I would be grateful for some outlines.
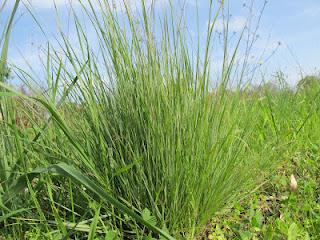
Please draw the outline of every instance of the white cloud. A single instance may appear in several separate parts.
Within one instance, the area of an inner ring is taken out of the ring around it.
[[[58,7],[66,5],[70,3],[74,5],[79,5],[79,0],[23,0],[24,3],[28,5],[30,4],[32,7],[36,8],[45,9],[49,9],[54,7],[54,3]]]
[[[243,30],[247,23],[247,19],[245,17],[241,16],[235,16],[230,19],[228,23],[228,28],[230,32],[238,32]],[[218,19],[215,24],[214,28],[215,30],[220,32],[224,30],[226,28],[227,24],[226,20],[220,19]]]
[[[50,9],[54,8],[54,4],[58,7],[60,7],[67,6],[71,4],[74,6],[80,6],[82,2],[85,6],[90,1],[88,0],[23,0],[24,3],[38,9]],[[146,5],[149,6],[154,2],[156,7],[161,7],[166,6],[169,2],[169,0],[146,0]],[[122,10],[124,9],[123,0],[108,0],[108,1],[111,5],[115,7],[115,10]],[[134,9],[138,8],[139,4],[142,0],[125,0],[126,3]],[[99,4],[99,0],[90,0],[93,5],[97,5]]]
[[[304,9],[301,13],[302,16],[309,17],[315,17],[319,16],[320,12],[320,7],[313,7],[315,8],[310,8]]]

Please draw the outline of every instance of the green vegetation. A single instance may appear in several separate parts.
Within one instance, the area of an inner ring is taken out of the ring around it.
[[[250,239],[264,236],[268,239],[299,236],[316,239],[319,235],[319,163],[318,153],[320,128],[318,91],[310,91],[306,88],[294,91],[283,83],[276,91],[271,87],[242,88],[242,78],[234,80],[238,75],[235,60],[243,35],[233,48],[229,45],[228,32],[225,33],[224,60],[218,85],[212,87],[213,76],[210,67],[210,52],[215,24],[223,5],[209,4],[209,23],[204,51],[200,47],[200,39],[196,53],[190,52],[181,22],[173,16],[173,12],[162,15],[160,32],[155,30],[155,12],[142,3],[141,17],[135,16],[128,6],[124,10],[127,20],[120,19],[106,1],[101,1],[99,12],[91,3],[82,6],[94,29],[99,43],[99,56],[93,51],[84,28],[76,13],[73,12],[77,44],[71,41],[61,32],[60,50],[48,43],[46,69],[46,92],[21,93],[5,83],[4,78],[7,72],[7,53],[12,19],[19,4],[19,0],[3,33],[1,66],[0,170],[0,234],[7,239],[193,239],[205,237]],[[35,89],[33,76],[18,68],[19,76],[31,90]],[[286,181],[291,174],[298,176],[298,192],[288,192]]]
[[[320,205],[319,201],[320,191],[319,184],[320,178],[319,171],[320,165],[319,154],[319,148],[315,145],[311,145],[305,146],[287,161],[285,167],[280,168],[275,175],[270,177],[265,183],[263,187],[249,198],[236,204],[234,208],[229,209],[216,216],[206,234],[207,239],[309,239],[320,239]],[[290,174],[297,176],[298,182],[298,190],[292,193],[289,188]]]
[[[304,90],[310,91],[311,90],[315,91],[319,90],[320,82],[320,77],[318,76],[311,75],[303,78],[299,81],[297,86],[298,86],[299,89]]]

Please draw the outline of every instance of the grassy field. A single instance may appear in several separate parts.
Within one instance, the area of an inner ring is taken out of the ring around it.
[[[154,11],[143,4],[138,19],[129,8],[124,8],[126,19],[121,19],[104,0],[99,7],[89,4],[81,6],[90,20],[99,44],[99,56],[95,54],[77,13],[73,12],[73,23],[77,33],[76,44],[61,33],[59,47],[49,41],[43,68],[46,77],[40,84],[31,73],[13,66],[9,69],[25,84],[22,90],[8,82],[7,54],[13,20],[20,1],[16,1],[12,14],[4,28],[1,40],[0,87],[0,239],[270,239],[320,239],[320,162],[319,157],[320,137],[320,80],[316,77],[305,78],[296,88],[289,87],[280,73],[276,78],[277,86],[265,83],[257,87],[244,83],[247,63],[236,63],[237,56],[241,51],[242,42],[247,43],[245,28],[235,44],[230,44],[227,30],[224,36],[223,61],[216,84],[212,83],[216,76],[211,69],[210,58],[216,21],[224,8],[223,2],[219,5],[208,2],[209,21],[206,38],[197,45],[194,52],[190,50],[186,33],[182,31],[181,22],[170,11],[162,16],[156,32]],[[297,190],[290,189],[289,183],[291,175],[296,176]]]
[[[247,199],[238,203],[232,208],[225,211],[217,215],[209,226],[204,238],[211,239],[320,239],[320,213],[319,196],[320,192],[319,185],[319,148],[311,145],[303,148],[288,160],[286,164],[276,172],[274,176],[270,177],[259,191],[253,194]],[[290,176],[293,172],[298,179],[298,188],[296,192],[291,192],[289,186]]]

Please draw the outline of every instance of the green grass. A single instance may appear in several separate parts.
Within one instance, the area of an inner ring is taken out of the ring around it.
[[[207,233],[208,239],[310,239],[319,239],[320,235],[320,209],[319,198],[320,194],[319,183],[319,164],[318,147],[314,146],[300,151],[298,151],[288,162],[284,167],[280,169],[272,176],[268,180],[260,190],[244,201],[237,203],[233,208],[222,214],[215,217],[212,223],[211,228]],[[298,190],[295,192],[291,192],[289,186],[290,178],[290,174],[294,174],[297,178],[298,182]]]
[[[265,181],[263,185],[247,199],[240,201],[233,207],[220,212],[213,220],[204,235],[210,239],[319,239],[320,230],[320,205],[319,170],[320,166],[319,153],[319,145],[320,143],[318,138],[319,130],[316,125],[319,120],[319,99],[315,99],[319,90],[317,85],[313,90],[301,91],[295,94],[290,94],[295,101],[288,106],[287,111],[283,108],[284,104],[279,104],[281,111],[289,120],[297,126],[303,125],[303,128],[299,127],[299,134],[294,136],[291,141],[291,145],[284,156],[284,162],[275,170],[271,174]],[[297,178],[298,183],[298,187],[297,191],[291,191],[289,186],[291,173]],[[285,101],[290,100],[287,95]],[[308,121],[304,121],[303,114]]]
[[[301,217],[298,195],[283,192],[272,184],[276,169],[283,168],[294,169],[288,163],[297,153],[318,145],[319,127],[318,89],[314,88],[295,92],[284,85],[276,90],[267,87],[257,90],[241,88],[243,79],[234,79],[238,74],[235,61],[242,39],[242,34],[233,49],[229,43],[229,36],[225,32],[224,61],[219,82],[212,88],[213,75],[210,69],[210,57],[216,20],[223,6],[209,3],[209,19],[213,24],[209,25],[203,51],[199,46],[195,53],[189,50],[187,35],[181,29],[181,22],[173,16],[174,9],[161,16],[160,32],[155,30],[156,18],[152,9],[147,10],[142,1],[141,16],[134,16],[130,8],[125,8],[126,20],[120,18],[105,1],[101,1],[101,12],[91,5],[83,5],[83,11],[87,14],[99,43],[99,58],[93,51],[84,27],[73,11],[74,26],[77,33],[77,43],[72,42],[61,32],[60,49],[56,48],[52,42],[48,44],[46,64],[43,69],[46,73],[46,91],[27,96],[8,86],[2,78],[0,96],[3,116],[0,124],[1,196],[0,200],[1,226],[0,234],[9,239],[149,239],[155,238],[174,239],[190,239],[199,238],[209,231],[211,235],[220,234],[217,226],[226,226],[227,231],[222,233],[226,238],[263,234],[269,234],[268,229],[274,234],[282,236],[284,229],[298,229],[299,234],[317,235],[317,218],[306,218],[313,222],[307,227],[301,227],[299,221],[287,215],[291,214],[297,218]],[[285,212],[290,222],[269,218],[270,222],[260,223],[267,213],[261,211],[260,198],[272,196],[277,200],[274,206],[277,212]],[[31,90],[35,89],[33,76],[22,70],[16,69],[20,77]],[[8,39],[2,46],[3,51],[1,73],[5,73]],[[296,172],[308,168],[307,155],[302,154]],[[207,226],[215,215],[233,207],[237,211],[215,218],[212,228]],[[306,183],[310,182],[319,168],[315,152],[314,168]],[[5,40],[9,38],[10,23],[4,31]],[[318,212],[316,203],[310,207],[317,217]],[[316,195],[318,190],[310,186],[308,191]],[[272,183],[260,185],[270,178]],[[305,191],[301,184],[299,180],[299,191]],[[251,193],[262,190],[266,193]],[[286,202],[281,205],[283,195]],[[241,221],[248,218],[250,223]]]

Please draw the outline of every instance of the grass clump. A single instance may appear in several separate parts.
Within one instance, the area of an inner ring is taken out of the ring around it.
[[[70,130],[77,129],[76,142],[87,160],[78,163],[83,171],[93,175],[104,188],[125,200],[141,212],[148,208],[161,226],[166,228],[176,236],[191,238],[202,229],[215,212],[233,200],[252,183],[253,177],[259,175],[261,168],[270,163],[270,158],[261,158],[251,150],[250,141],[252,130],[249,125],[257,106],[245,102],[237,88],[229,97],[226,90],[233,66],[232,60],[225,62],[221,80],[217,88],[210,87],[212,82],[208,58],[214,24],[210,25],[206,42],[206,52],[194,63],[188,49],[185,37],[179,26],[168,22],[175,21],[174,16],[164,16],[160,34],[155,32],[153,15],[142,2],[140,25],[135,24],[136,20],[129,8],[125,8],[128,28],[124,31],[117,18],[108,4],[101,4],[102,12],[97,13],[93,7],[84,7],[96,29],[104,64],[98,65],[98,59],[91,55],[90,47],[80,23],[76,21],[80,44],[84,45],[84,59],[88,56],[87,64],[79,78],[77,86],[71,94],[81,111],[82,116],[81,121],[74,122]],[[78,56],[73,55],[74,50],[65,38],[68,59],[77,73],[82,62],[77,62]],[[212,14],[214,2],[210,3],[210,13],[215,19],[220,13]],[[106,80],[101,76],[106,72]],[[155,38],[156,33],[161,36]]]

